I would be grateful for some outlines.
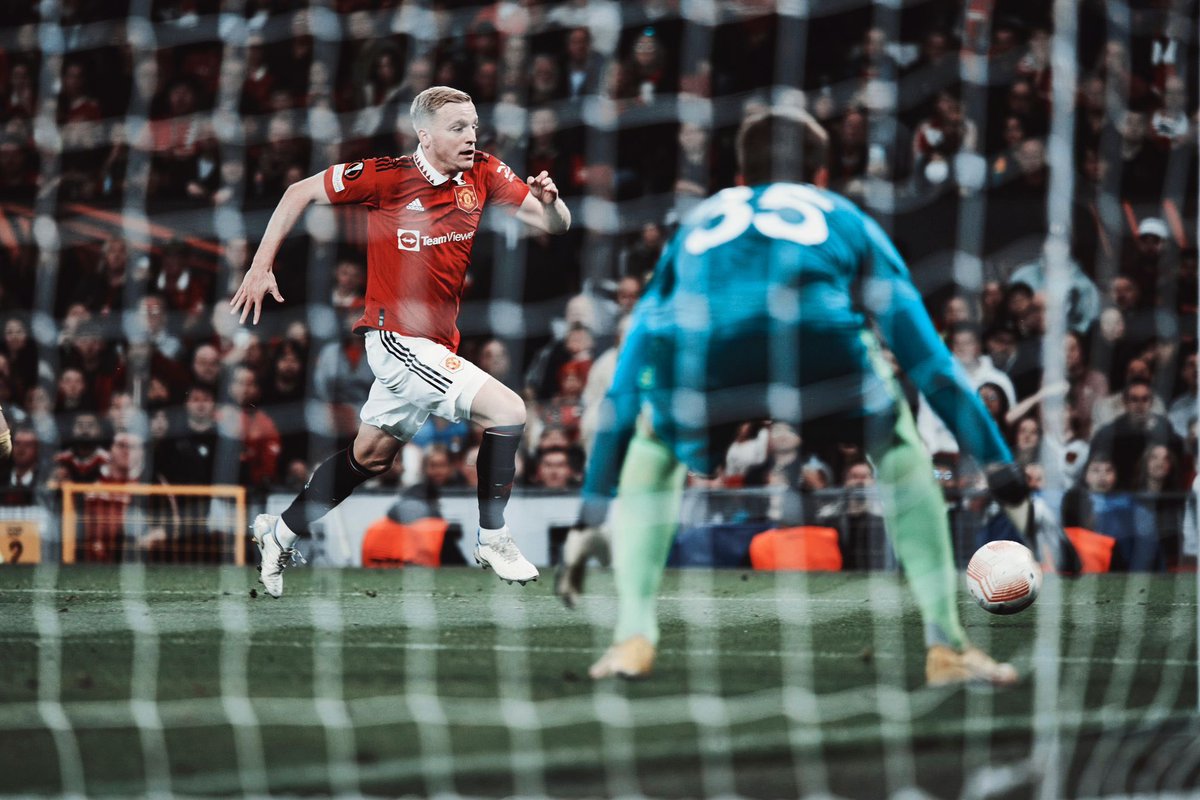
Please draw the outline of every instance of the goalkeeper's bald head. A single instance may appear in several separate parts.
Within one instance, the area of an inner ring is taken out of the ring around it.
[[[738,131],[736,143],[738,163],[744,183],[751,186],[776,181],[788,181],[818,183],[824,178],[829,140],[828,134],[812,115],[805,111],[794,107],[775,106],[749,114],[743,121]]]

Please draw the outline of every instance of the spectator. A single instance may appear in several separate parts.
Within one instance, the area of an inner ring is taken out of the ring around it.
[[[552,340],[535,356],[526,379],[535,399],[546,402],[557,393],[562,368],[572,362],[582,362],[590,366],[595,354],[595,340],[590,325],[595,325],[594,319],[586,323],[580,317],[575,317],[578,321],[573,322],[561,339]],[[572,315],[569,307],[568,314]]]
[[[725,455],[724,468],[724,483],[729,486],[740,486],[744,484],[745,474],[752,469],[762,469],[768,457],[769,426],[758,422],[745,422],[740,425]]]
[[[570,197],[582,194],[583,185],[579,178],[582,167],[579,154],[565,145],[563,134],[559,128],[558,114],[550,107],[533,108],[529,114],[529,138],[525,164],[529,173],[536,174],[545,169],[550,175],[562,176],[558,184],[562,195]]]
[[[1167,267],[1166,248],[1170,235],[1166,222],[1158,217],[1148,217],[1141,220],[1130,248],[1124,254],[1120,272],[1137,284],[1141,306],[1149,308],[1159,307],[1172,308],[1175,302],[1175,288],[1171,284],[1174,273]]]
[[[1100,428],[1109,424],[1126,410],[1123,388],[1133,382],[1145,382],[1152,386],[1153,371],[1149,361],[1143,358],[1133,358],[1126,366],[1123,379],[1115,390],[1099,398],[1093,403],[1091,420],[1093,433]],[[1151,414],[1166,414],[1166,409],[1162,399],[1153,393],[1150,409]]]
[[[883,569],[891,559],[883,518],[878,503],[874,470],[866,460],[850,462],[845,469],[842,483],[843,491],[836,501],[819,509],[816,515],[816,524],[837,529],[844,570]]]
[[[125,309],[128,301],[129,271],[129,255],[126,243],[121,238],[111,237],[102,244],[99,262],[96,269],[85,274],[71,287],[73,294],[69,295],[71,303],[81,303],[92,313],[103,315],[116,314]]]
[[[248,366],[238,366],[232,371],[229,392],[231,404],[220,410],[221,435],[236,442],[240,454],[239,484],[251,489],[264,489],[278,480],[278,460],[282,447],[280,434],[270,416],[256,405],[259,400],[259,389],[256,374]]]
[[[537,454],[537,462],[531,485],[541,489],[559,491],[578,488],[580,481],[580,477],[577,471],[572,467],[569,453],[567,449],[562,447],[547,447],[539,450]]]
[[[1197,419],[1197,353],[1193,350],[1184,356],[1180,369],[1180,377],[1176,394],[1166,412],[1175,433],[1186,438],[1188,429]]]
[[[1096,403],[1109,394],[1109,383],[1103,372],[1092,367],[1089,360],[1086,341],[1083,336],[1074,331],[1068,330],[1065,336],[1064,368],[1069,387],[1066,401],[1083,427],[1083,436],[1089,439],[1093,429],[1093,411]]]
[[[187,392],[183,418],[168,430],[165,437],[157,444],[154,454],[154,464],[156,472],[165,483],[187,485],[212,484],[215,480],[215,469],[218,441],[215,395],[209,387],[203,384],[194,384]]]
[[[1016,463],[1023,465],[1040,462],[1042,458],[1043,433],[1041,423],[1037,415],[1031,414],[1023,417],[1011,426],[1013,456]]]
[[[102,414],[107,412],[115,386],[116,374],[120,364],[120,359],[115,349],[107,339],[104,327],[98,321],[89,321],[80,325],[72,346],[63,353],[63,364],[79,370],[88,389],[92,408]]]
[[[952,158],[960,151],[974,152],[977,148],[977,134],[975,126],[964,114],[958,97],[951,90],[942,90],[938,94],[933,113],[918,126],[913,141],[915,168],[924,181],[934,185],[942,183],[949,177]]]
[[[448,448],[441,444],[432,444],[426,449],[422,463],[421,481],[409,490],[411,494],[433,500],[440,498],[442,491],[448,488],[457,488],[466,486],[466,482],[455,467],[453,458]]]
[[[218,388],[222,375],[222,366],[220,354],[217,348],[210,344],[201,344],[194,351],[191,362],[191,378],[193,385],[204,385],[215,398]]]
[[[142,338],[134,338],[127,344],[124,361],[118,365],[113,378],[114,392],[128,393],[139,407],[150,409],[182,402],[181,388],[189,384],[189,371],[178,362],[168,358],[154,348],[150,342]]]
[[[706,197],[711,193],[714,174],[714,165],[712,156],[709,130],[695,123],[683,122],[679,127],[677,136],[679,156],[677,176],[674,185],[674,193],[683,214],[689,206],[685,198],[690,198],[694,201]]]
[[[180,330],[185,337],[196,335],[204,322],[206,313],[212,301],[212,286],[208,275],[203,274],[189,263],[189,252],[187,246],[179,241],[173,241],[165,247],[158,262],[150,273],[150,290],[162,296],[169,312],[173,315],[178,315]]]
[[[563,82],[558,62],[553,55],[546,53],[539,53],[534,56],[529,67],[528,82],[528,92],[526,100],[529,106],[534,107],[553,103],[566,96],[566,89]]]
[[[948,332],[948,345],[952,354],[967,374],[973,387],[978,389],[986,384],[994,385],[1002,391],[1009,408],[1016,403],[1016,395],[1009,377],[993,365],[989,356],[981,354],[980,333],[977,326],[968,322],[953,323]],[[922,398],[918,406],[916,420],[919,433],[931,453],[955,453],[959,451],[956,441],[941,419],[934,413],[926,400]]]
[[[29,389],[43,377],[42,366],[37,356],[36,345],[30,338],[28,327],[24,319],[18,316],[11,316],[3,324],[3,340],[0,344],[0,353],[7,359],[9,368],[9,386],[13,397],[23,398]]]
[[[1151,142],[1147,113],[1130,107],[1122,114],[1118,129],[1119,135],[1115,157],[1113,161],[1120,179],[1120,198],[1136,203],[1158,203],[1162,195],[1167,163],[1164,153]]]
[[[118,392],[113,395],[106,421],[109,428],[114,434],[126,431],[132,431],[142,436],[144,440],[149,433],[149,419],[140,404],[136,403],[132,395],[126,392]]]
[[[477,364],[484,371],[501,383],[511,388],[516,384],[508,348],[502,340],[493,338],[484,342],[479,351]]]
[[[977,392],[988,413],[992,417],[1001,433],[1007,438],[1010,427],[1007,422],[1007,415],[1010,408],[1005,392],[1000,386],[994,383],[986,382],[977,387]]]
[[[984,343],[987,354],[994,367],[1009,375],[1016,357],[1017,339],[1014,327],[1003,323],[997,323],[988,329],[984,336]]]
[[[1077,261],[1070,259],[1067,264],[1067,278],[1069,286],[1065,300],[1066,308],[1066,324],[1069,329],[1081,333],[1087,333],[1101,311],[1101,297],[1098,287],[1083,271]],[[1040,257],[1015,269],[1009,279],[1010,285],[1022,284],[1028,286],[1035,295],[1045,290],[1046,269],[1044,257]]]
[[[126,559],[128,542],[143,533],[144,526],[134,521],[130,512],[132,506],[145,504],[131,493],[99,490],[84,494],[82,519],[83,535],[79,545],[83,561],[98,563],[116,563]],[[110,459],[101,467],[96,484],[120,485],[139,482],[144,466],[144,442],[139,434],[124,430],[114,436]]]
[[[675,60],[665,50],[654,27],[646,27],[635,37],[624,66],[628,72],[628,79],[634,88],[636,96],[641,104],[650,104],[658,97],[676,92],[678,85],[678,77],[672,62]]]
[[[987,253],[1001,258],[1008,263],[1020,263],[1038,257],[1045,234],[1046,196],[1048,181],[1045,146],[1041,139],[1031,138],[1022,142],[1015,153],[1016,167],[1011,179],[989,190],[984,249]]]
[[[26,505],[33,503],[35,491],[41,488],[44,481],[44,477],[39,460],[39,443],[36,431],[29,427],[17,427],[12,430],[12,452],[10,458],[0,463],[0,498],[5,506]]]
[[[572,360],[559,368],[558,389],[545,403],[541,404],[539,415],[544,425],[560,427],[566,432],[571,442],[578,440],[581,419],[583,411],[582,395],[591,364],[591,360]]]
[[[102,447],[107,442],[99,418],[95,413],[88,411],[75,414],[71,425],[67,448],[55,457],[55,480],[85,483],[94,482],[100,478],[101,468],[110,460],[109,452]]]
[[[1084,474],[1084,482],[1068,491],[1063,499],[1061,516],[1064,527],[1081,527],[1116,539],[1112,560],[1111,571],[1151,571],[1160,568],[1160,557],[1153,516],[1146,508],[1136,503],[1132,495],[1119,490],[1116,466],[1110,457],[1096,454],[1088,459]]]
[[[268,376],[262,390],[261,404],[264,411],[269,415],[280,435],[281,450],[279,460],[284,470],[291,470],[296,461],[306,464],[308,457],[308,430],[305,419],[306,387],[305,383],[307,355],[305,349],[291,339],[284,339],[278,345],[268,371]],[[306,482],[308,471],[306,466],[300,485]]]
[[[1168,565],[1178,564],[1183,531],[1184,499],[1182,492],[1186,486],[1178,458],[1164,445],[1152,445],[1146,449],[1138,466],[1137,483],[1138,501],[1152,516],[1161,554]]]
[[[69,416],[82,412],[95,410],[96,404],[88,389],[82,370],[77,367],[63,367],[58,380],[58,393],[54,408],[60,416]]]
[[[367,359],[364,338],[352,332],[361,310],[356,309],[346,313],[339,339],[325,344],[318,354],[313,373],[313,397],[329,405],[330,420],[327,433],[337,439],[340,447],[348,446],[358,432],[359,410],[366,401],[375,378]]]
[[[572,101],[580,101],[583,97],[598,95],[605,65],[603,56],[592,48],[592,35],[587,27],[579,26],[568,31],[565,42],[565,56],[563,70],[565,77],[566,98]]]
[[[357,310],[360,315],[364,302],[364,295],[366,287],[366,266],[356,260],[342,259],[338,263],[334,271],[334,281],[330,296],[330,304],[335,312],[348,312]]]
[[[1125,412],[1097,431],[1092,439],[1091,458],[1107,458],[1115,470],[1115,488],[1122,491],[1136,490],[1136,469],[1148,447],[1155,444],[1165,445],[1178,460],[1184,452],[1183,442],[1164,415],[1154,413],[1151,409],[1154,397],[1150,383],[1140,378],[1132,380],[1124,387],[1122,394]]]
[[[156,352],[173,361],[179,360],[183,354],[183,344],[169,329],[169,321],[165,300],[161,295],[149,294],[141,299],[139,318],[142,328],[141,332]]]
[[[1161,149],[1166,150],[1179,146],[1186,146],[1189,140],[1190,122],[1187,112],[1187,95],[1184,80],[1178,75],[1171,75],[1165,79],[1162,105],[1154,111],[1150,119],[1150,127],[1154,143]]]

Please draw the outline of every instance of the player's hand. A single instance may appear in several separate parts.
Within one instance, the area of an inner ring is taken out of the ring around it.
[[[556,185],[544,169],[536,176],[527,177],[527,184],[532,195],[538,200],[545,205],[552,205],[559,198],[559,193]]]
[[[253,309],[252,324],[257,325],[260,319],[264,298],[269,293],[278,303],[283,303],[284,299],[278,289],[273,271],[252,266],[245,275],[239,288],[230,301],[231,313],[236,314],[241,311],[239,323],[244,323]]]

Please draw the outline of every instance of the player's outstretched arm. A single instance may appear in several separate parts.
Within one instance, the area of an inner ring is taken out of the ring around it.
[[[308,206],[313,203],[329,203],[323,184],[324,176],[323,172],[298,181],[289,186],[272,214],[254,257],[241,285],[230,301],[231,313],[241,312],[239,322],[244,323],[252,311],[252,324],[258,324],[265,296],[269,293],[277,302],[282,303],[284,299],[279,291],[273,271],[275,258],[284,240]]]
[[[569,210],[560,197],[558,190],[552,178],[544,170],[535,176],[526,179],[530,192],[516,213],[517,218],[529,225],[550,234],[562,234],[570,228],[571,216]]]

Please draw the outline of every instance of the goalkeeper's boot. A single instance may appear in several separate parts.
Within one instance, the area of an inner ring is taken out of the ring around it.
[[[967,646],[961,651],[945,645],[931,645],[927,652],[926,671],[927,685],[935,687],[967,683],[983,683],[999,686],[1007,686],[1015,684],[1018,679],[1018,673],[1011,664],[996,661],[978,648]]]
[[[539,578],[539,570],[523,556],[512,537],[507,526],[498,531],[486,533],[486,542],[482,530],[477,536],[477,542],[474,552],[475,561],[482,567],[492,569],[499,578],[511,584],[516,581],[522,585]]]
[[[583,591],[587,563],[590,557],[595,556],[603,563],[607,564],[610,560],[608,536],[602,527],[578,526],[569,530],[563,545],[561,563],[557,571],[555,582],[555,593],[567,608],[574,608]]]
[[[647,677],[651,674],[656,654],[655,646],[643,635],[635,635],[611,646],[589,670],[589,676],[593,679],[597,680],[609,677],[616,677],[633,680]]]
[[[256,517],[252,527],[252,537],[260,552],[261,560],[259,580],[271,596],[277,598],[281,596],[283,591],[283,570],[295,563],[306,563],[303,556],[295,547],[283,547],[276,533],[277,515],[261,514]]]

